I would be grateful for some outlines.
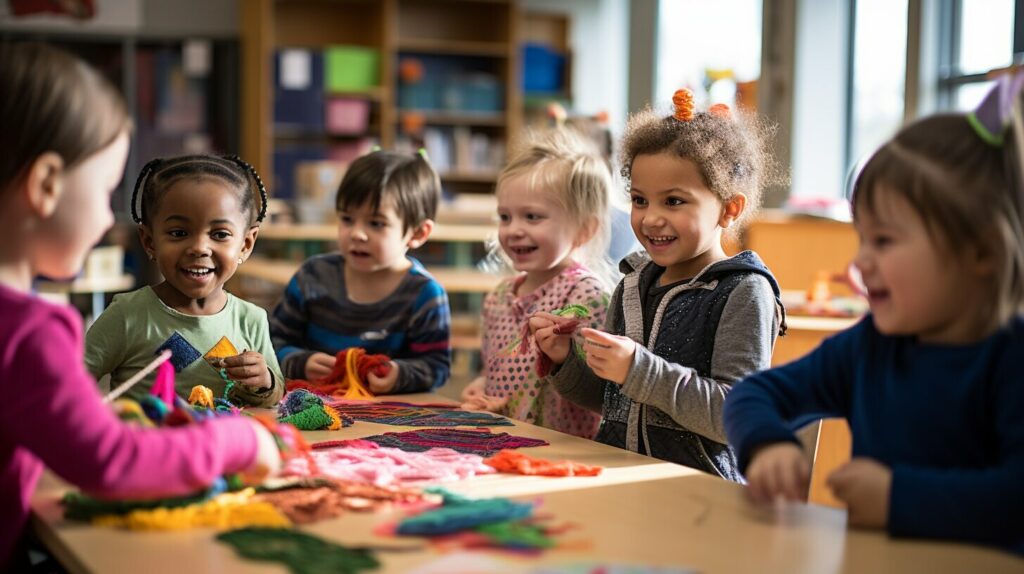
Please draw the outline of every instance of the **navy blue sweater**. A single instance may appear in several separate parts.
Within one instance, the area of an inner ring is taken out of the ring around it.
[[[810,420],[831,416],[847,417],[852,433],[854,457],[870,457],[892,468],[893,476],[887,530],[895,536],[953,539],[996,545],[1024,554],[1024,368],[1024,318],[1020,317],[979,343],[967,345],[933,345],[917,343],[914,338],[885,336],[878,332],[869,316],[850,329],[827,339],[819,348],[798,361],[748,377],[734,387],[725,404],[724,419],[728,439],[737,452],[741,468],[744,472],[754,450],[763,444],[796,440],[791,429]]]

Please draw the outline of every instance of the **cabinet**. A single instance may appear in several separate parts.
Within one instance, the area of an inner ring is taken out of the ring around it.
[[[518,132],[522,116],[519,72],[518,13],[515,1],[489,0],[252,0],[240,3],[240,33],[242,57],[242,153],[263,173],[267,174],[271,190],[289,191],[291,174],[288,163],[304,159],[334,159],[345,161],[366,151],[368,142],[376,142],[386,149],[428,149],[447,192],[490,192],[504,160],[509,138]],[[288,129],[274,100],[297,95],[286,91],[291,86],[320,92],[321,103],[314,92],[307,101],[316,117],[316,105],[337,112],[337,117],[363,116],[339,130],[332,117],[312,118],[303,129]],[[336,73],[351,72],[355,66],[369,67],[361,78],[335,78]],[[310,70],[284,79],[285,66]],[[351,58],[339,64],[337,58]]]

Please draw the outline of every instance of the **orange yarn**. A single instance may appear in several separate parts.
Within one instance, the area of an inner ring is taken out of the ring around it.
[[[721,103],[712,105],[707,112],[714,116],[725,119],[729,119],[731,116],[731,110],[727,104]]]
[[[363,384],[370,372],[381,378],[390,372],[389,357],[382,354],[367,354],[363,348],[351,348],[337,353],[334,368],[328,376],[313,381],[299,380],[290,380],[286,382],[286,390],[291,391],[297,389],[304,389],[319,394],[348,399],[371,399],[375,396]]]
[[[672,99],[675,110],[673,115],[677,120],[685,122],[691,121],[694,116],[694,99],[693,92],[685,87],[675,92]]]
[[[555,476],[596,476],[602,471],[602,467],[587,465],[571,461],[552,461],[534,458],[511,449],[503,449],[493,456],[484,460],[484,463],[503,473],[510,473],[528,475]]]

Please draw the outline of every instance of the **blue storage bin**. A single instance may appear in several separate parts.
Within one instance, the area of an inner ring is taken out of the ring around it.
[[[502,109],[501,85],[497,77],[487,74],[471,74],[462,76],[455,82],[458,104],[450,107],[463,111],[480,112],[496,112]]]
[[[547,93],[564,91],[564,78],[565,56],[542,44],[527,43],[522,46],[523,75],[523,90],[527,92],[543,92]]]

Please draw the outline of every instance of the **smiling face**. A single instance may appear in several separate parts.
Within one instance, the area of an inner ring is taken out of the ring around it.
[[[573,262],[571,255],[579,243],[580,230],[561,206],[552,199],[552,194],[539,189],[532,189],[528,173],[504,181],[497,191],[499,223],[498,239],[503,250],[510,259],[515,269],[533,276],[533,283],[539,284],[561,272]]]
[[[181,311],[193,314],[213,314],[220,310],[226,301],[223,285],[234,273],[240,263],[248,257],[255,243],[258,228],[251,226],[241,206],[239,194],[244,192],[232,188],[218,178],[205,177],[183,179],[171,185],[162,196],[150,227],[145,225],[140,227],[143,244],[149,254],[155,258],[159,269],[165,280],[154,289],[166,305]]]
[[[923,220],[906,199],[894,193],[877,193],[874,211],[864,208],[858,210],[855,226],[860,238],[860,245],[854,262],[863,277],[876,329],[887,335],[915,335],[923,342],[966,342],[976,337],[978,308],[989,292],[980,276],[972,272],[972,264],[964,259],[965,255],[953,253],[941,248],[930,233]]]
[[[721,244],[722,227],[730,225],[733,217],[729,214],[723,203],[708,187],[694,162],[669,153],[639,155],[634,158],[631,173],[631,223],[633,231],[654,262],[666,269],[661,279],[662,285],[692,277],[709,264],[726,257]]]

